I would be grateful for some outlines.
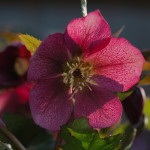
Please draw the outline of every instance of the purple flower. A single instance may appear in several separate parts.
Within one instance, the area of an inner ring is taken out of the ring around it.
[[[24,45],[20,44],[13,44],[15,45],[10,45],[5,48],[1,53],[0,51],[0,89],[8,88],[17,86],[25,82],[26,80],[27,72],[29,63],[29,59],[31,56],[30,52],[26,49]]]
[[[25,48],[25,46],[20,43],[16,43],[18,44],[13,44],[8,46],[1,52],[0,53],[0,115],[2,115],[4,111],[5,112],[11,111],[15,112],[20,110],[26,105],[24,104],[28,104],[29,98],[29,92],[31,88],[31,83],[27,83],[27,72],[29,64],[29,60],[31,56],[30,52]]]
[[[94,128],[104,128],[112,126],[120,119],[122,112],[122,106],[120,101],[114,93],[126,91],[139,81],[144,61],[144,59],[140,51],[129,43],[125,38],[113,38],[108,24],[104,19],[99,11],[97,10],[90,13],[85,17],[74,19],[68,25],[64,34],[58,33],[48,36],[41,44],[31,59],[28,75],[28,80],[36,82],[30,94],[30,106],[34,121],[40,126],[49,130],[59,130],[62,125],[66,124],[70,117],[73,110],[74,118],[84,117],[88,118],[90,125]]]

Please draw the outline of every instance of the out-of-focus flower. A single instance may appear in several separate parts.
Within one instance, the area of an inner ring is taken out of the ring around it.
[[[126,115],[129,120],[131,123],[132,124],[137,124],[140,120],[142,116],[143,113],[144,103],[146,96],[144,89],[141,87],[137,87],[131,95],[124,100],[122,102],[123,107]]]
[[[25,48],[25,46],[20,43],[19,43],[12,45],[8,46],[1,52],[0,53],[0,97],[0,115],[4,114],[3,113],[3,112],[18,111],[25,107],[25,104],[28,104],[29,98],[29,92],[31,88],[31,83],[28,83],[27,80],[27,72],[29,64],[29,60],[31,56],[30,52]]]
[[[29,59],[31,55],[29,51],[26,49],[24,45],[20,44],[15,44],[17,45],[12,45],[8,46],[1,52],[0,53],[0,89],[8,88],[10,87],[17,86],[25,82],[26,80],[27,71],[29,64]]]
[[[2,113],[5,112],[19,112],[23,111],[27,108],[29,99],[29,92],[31,88],[31,84],[27,83],[24,84],[19,86],[18,87],[6,90],[0,93],[0,115],[4,114]]]
[[[122,106],[120,101],[114,93],[125,91],[131,88],[134,84],[138,82],[143,68],[144,59],[140,51],[129,43],[125,38],[112,38],[110,28],[98,10],[88,14],[86,17],[74,19],[69,24],[64,34],[58,33],[48,36],[41,44],[31,59],[28,75],[29,80],[36,82],[30,94],[30,107],[32,112],[33,118],[38,125],[49,130],[57,130],[68,121],[73,110],[75,118],[86,117],[89,119],[89,124],[94,128],[105,128],[113,125],[120,119],[122,112]]]

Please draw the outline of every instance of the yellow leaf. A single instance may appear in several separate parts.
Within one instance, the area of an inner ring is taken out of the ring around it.
[[[150,70],[150,62],[146,61],[145,61],[144,65],[143,70]]]
[[[147,99],[145,100],[144,111],[144,115],[147,117],[146,122],[147,120],[146,125],[146,130],[147,128],[150,132],[150,99],[148,96]]]
[[[26,34],[20,34],[18,35],[21,41],[23,42],[26,47],[31,53],[33,55],[41,43],[41,41],[34,37]]]
[[[18,35],[12,32],[6,31],[2,31],[4,32],[0,32],[0,51],[5,49],[8,45],[11,45],[16,42],[20,42],[20,38],[19,40]]]
[[[139,84],[142,85],[146,85],[150,84],[150,62],[146,61],[145,61],[143,69],[140,80]]]
[[[147,76],[140,81],[139,84],[142,85],[149,85],[150,83],[150,75]]]
[[[21,41],[20,40],[17,35],[18,34],[12,33],[14,32],[5,31],[4,32],[0,32],[0,39],[6,40],[9,44],[10,43]]]

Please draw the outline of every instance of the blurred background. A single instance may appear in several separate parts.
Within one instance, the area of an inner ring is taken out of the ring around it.
[[[80,0],[64,0],[34,1],[30,0],[30,1],[25,0],[17,1],[13,0],[13,1],[4,0],[6,1],[0,0],[0,31],[12,31],[16,33],[26,33],[34,36],[42,40],[48,35],[57,32],[64,32],[66,27],[70,20],[81,16]],[[115,32],[123,26],[126,26],[121,36],[127,39],[134,45],[140,49],[141,51],[145,49],[150,48],[150,1],[148,0],[137,1],[133,0],[88,0],[88,12],[92,11],[99,8],[104,17],[108,22],[110,26],[113,34]],[[133,145],[131,150],[150,150],[150,134],[146,130],[142,135],[137,138]],[[149,87],[144,87],[146,91],[147,95],[150,95]]]
[[[27,33],[42,39],[48,35],[57,32],[64,32],[65,28],[69,21],[77,17],[81,17],[80,0],[62,0],[36,1],[36,2],[32,0],[28,1],[27,0],[15,1],[16,0],[11,1],[5,0],[6,1],[0,0],[0,30],[11,30],[15,32]],[[120,27],[125,26],[125,29],[121,36],[126,37],[130,42],[136,46],[141,49],[150,48],[150,0],[143,0],[138,2],[134,0],[130,1],[130,0],[88,0],[88,12],[92,11],[96,9],[100,9],[104,17],[108,22],[113,32],[117,31]]]

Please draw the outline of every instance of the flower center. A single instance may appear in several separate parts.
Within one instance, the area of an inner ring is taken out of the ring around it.
[[[88,85],[90,81],[92,76],[93,76],[92,69],[92,65],[88,64],[90,63],[84,62],[80,57],[76,57],[74,58],[70,61],[64,64],[63,69],[63,75],[62,73],[63,78],[63,82],[68,85],[72,88],[74,92],[78,92],[76,91],[81,90],[84,88],[82,87],[88,86],[89,88],[89,85]]]
[[[82,78],[82,74],[79,68],[78,68],[73,72],[73,76],[76,78]]]

